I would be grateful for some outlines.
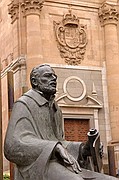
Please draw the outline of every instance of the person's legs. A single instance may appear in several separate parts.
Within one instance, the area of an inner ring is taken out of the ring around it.
[[[99,173],[92,171],[84,169],[83,168],[81,174],[80,172],[81,178],[82,176],[84,180],[85,179],[89,180],[87,179],[92,180],[116,180],[118,179],[112,176],[109,176],[102,173]]]
[[[67,169],[67,168],[55,161],[51,161],[49,165],[47,177],[46,179],[49,180],[86,180],[84,179],[89,180],[117,180],[117,178],[110,176],[104,174],[91,171],[84,169],[81,170],[83,171],[78,174],[74,173],[71,171]]]
[[[83,180],[83,178],[79,175],[81,174],[77,174],[67,169],[67,168],[55,161],[51,161],[49,165],[47,179],[50,180]]]

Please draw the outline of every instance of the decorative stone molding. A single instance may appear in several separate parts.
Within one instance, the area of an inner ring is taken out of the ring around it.
[[[8,13],[11,15],[12,23],[17,19],[18,19],[19,9],[19,1],[17,0],[12,0],[12,1],[8,6]]]
[[[87,98],[87,106],[91,106],[89,107],[93,106],[94,108],[94,106],[100,108],[104,107],[103,106],[103,105],[102,101],[99,100],[97,96],[97,93],[94,82],[93,81],[93,85],[92,89],[93,87],[92,91],[92,95],[87,95],[86,100]]]
[[[13,61],[14,57],[13,58],[13,53],[9,53],[11,54],[7,54],[9,55],[4,59],[1,61],[2,67],[1,69],[3,70],[5,68]]]
[[[35,14],[40,16],[40,13],[43,6],[44,0],[24,0],[23,4],[22,2],[21,4],[22,12],[24,13],[24,17],[25,16],[32,14]]]
[[[98,100],[96,89],[94,84],[93,82],[92,93],[93,94],[89,95],[86,89],[86,86],[84,81],[78,77],[76,76],[68,76],[70,77],[66,78],[63,84],[63,93],[59,94],[57,92],[56,99],[56,100],[60,106],[69,107],[71,106],[76,107],[90,108],[99,109],[103,108],[103,104],[101,100],[99,98]],[[68,99],[69,101],[66,100]]]
[[[11,16],[12,20],[12,24],[17,18],[18,20],[19,14],[19,9],[21,9],[21,11],[24,15],[25,16],[32,14],[35,14],[40,15],[40,12],[43,5],[43,2],[46,0],[12,0],[12,1],[8,6],[8,12]]]
[[[103,107],[103,103],[98,99],[88,95],[86,98],[87,100],[87,106],[90,107],[96,107],[94,108],[98,107],[96,108],[102,108]]]
[[[80,101],[85,97],[86,93],[86,86],[83,80],[82,80],[78,77],[75,76],[71,76],[66,79],[65,80],[63,86],[64,93],[67,94],[67,98],[72,101],[78,101],[76,102]],[[70,93],[70,90],[68,88],[68,84],[71,84],[72,82],[75,87],[75,83],[79,83],[78,84],[80,88],[80,91],[78,91],[78,96],[74,97],[72,93]]]
[[[22,67],[26,67],[26,57],[25,56],[21,56],[19,57],[15,60],[12,60],[11,63],[9,63],[6,67],[2,69],[1,74],[1,76],[4,76],[5,75],[7,71],[12,70],[15,72],[16,71],[18,71],[16,70]]]
[[[99,16],[102,27],[103,26],[107,24],[113,24],[117,25],[118,20],[119,16],[119,12],[117,8],[117,6],[106,3],[102,4],[102,5],[99,9]]]
[[[57,43],[58,48],[60,52],[61,57],[65,59],[65,62],[69,65],[76,65],[80,64],[83,59],[84,59],[84,55],[86,50],[87,39],[86,30],[86,26],[79,24],[79,18],[72,14],[70,10],[68,14],[67,12],[66,16],[65,14],[61,22],[55,22],[54,20],[54,27]]]
[[[63,94],[62,94],[58,97],[56,97],[56,100],[59,101],[64,98],[66,97],[67,98],[71,101],[75,103],[75,102],[79,102],[79,101],[83,100],[86,95],[86,86],[83,80],[76,76],[68,76],[70,77],[66,78],[63,84]]]
[[[12,70],[14,70],[14,71],[24,66],[25,68],[26,66],[26,57],[25,56],[21,56],[17,58],[15,62],[14,60],[14,63],[12,65]]]

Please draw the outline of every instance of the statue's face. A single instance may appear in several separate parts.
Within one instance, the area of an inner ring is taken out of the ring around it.
[[[37,89],[42,92],[46,94],[47,93],[49,93],[49,95],[52,95],[56,93],[56,89],[57,81],[56,83],[57,77],[55,74],[55,73],[51,67],[47,66],[42,66],[44,67],[40,67],[39,72],[39,76],[37,76]]]

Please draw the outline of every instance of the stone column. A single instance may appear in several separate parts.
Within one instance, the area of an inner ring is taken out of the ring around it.
[[[118,38],[119,40],[117,27],[119,14],[117,10],[117,7],[108,3],[104,3],[99,10],[99,16],[102,27],[104,27],[104,33],[105,53],[105,57],[107,73],[107,77],[108,95],[109,102],[110,120],[111,124],[112,140],[119,140],[119,45]]]
[[[21,8],[25,18],[26,18],[26,42],[27,60],[27,71],[29,75],[29,72],[34,65],[35,67],[37,63],[38,64],[42,63],[43,56],[42,53],[42,42],[41,37],[42,37],[41,33],[40,20],[40,15],[43,4],[43,0],[24,0],[23,4],[22,2],[21,4]],[[29,77],[28,78],[29,80]]]
[[[26,74],[24,73],[26,70],[26,28],[25,19],[21,10],[21,3],[25,2],[23,1],[25,0],[12,0],[10,4],[8,6],[8,12],[11,16],[11,24],[13,35],[13,46],[12,63],[12,69],[14,72],[14,86],[15,94],[14,96],[18,98],[22,93],[22,89],[27,86],[26,78]],[[9,68],[8,69],[9,71]]]

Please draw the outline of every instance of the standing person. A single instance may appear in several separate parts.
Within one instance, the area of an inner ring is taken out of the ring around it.
[[[90,155],[90,147],[80,142],[71,142],[65,141],[62,128],[62,114],[60,109],[54,99],[55,98],[56,88],[57,82],[56,84],[57,77],[53,69],[48,65],[41,65],[32,69],[30,77],[32,88],[16,101],[14,105],[10,121],[8,127],[5,140],[4,148],[4,152],[7,159],[12,162],[16,164],[15,171],[15,180],[78,180],[82,180],[86,177],[92,179],[98,179],[99,173],[94,173],[81,169],[80,162],[84,162],[84,168],[87,156]],[[107,176],[101,174],[99,178],[106,179]]]

